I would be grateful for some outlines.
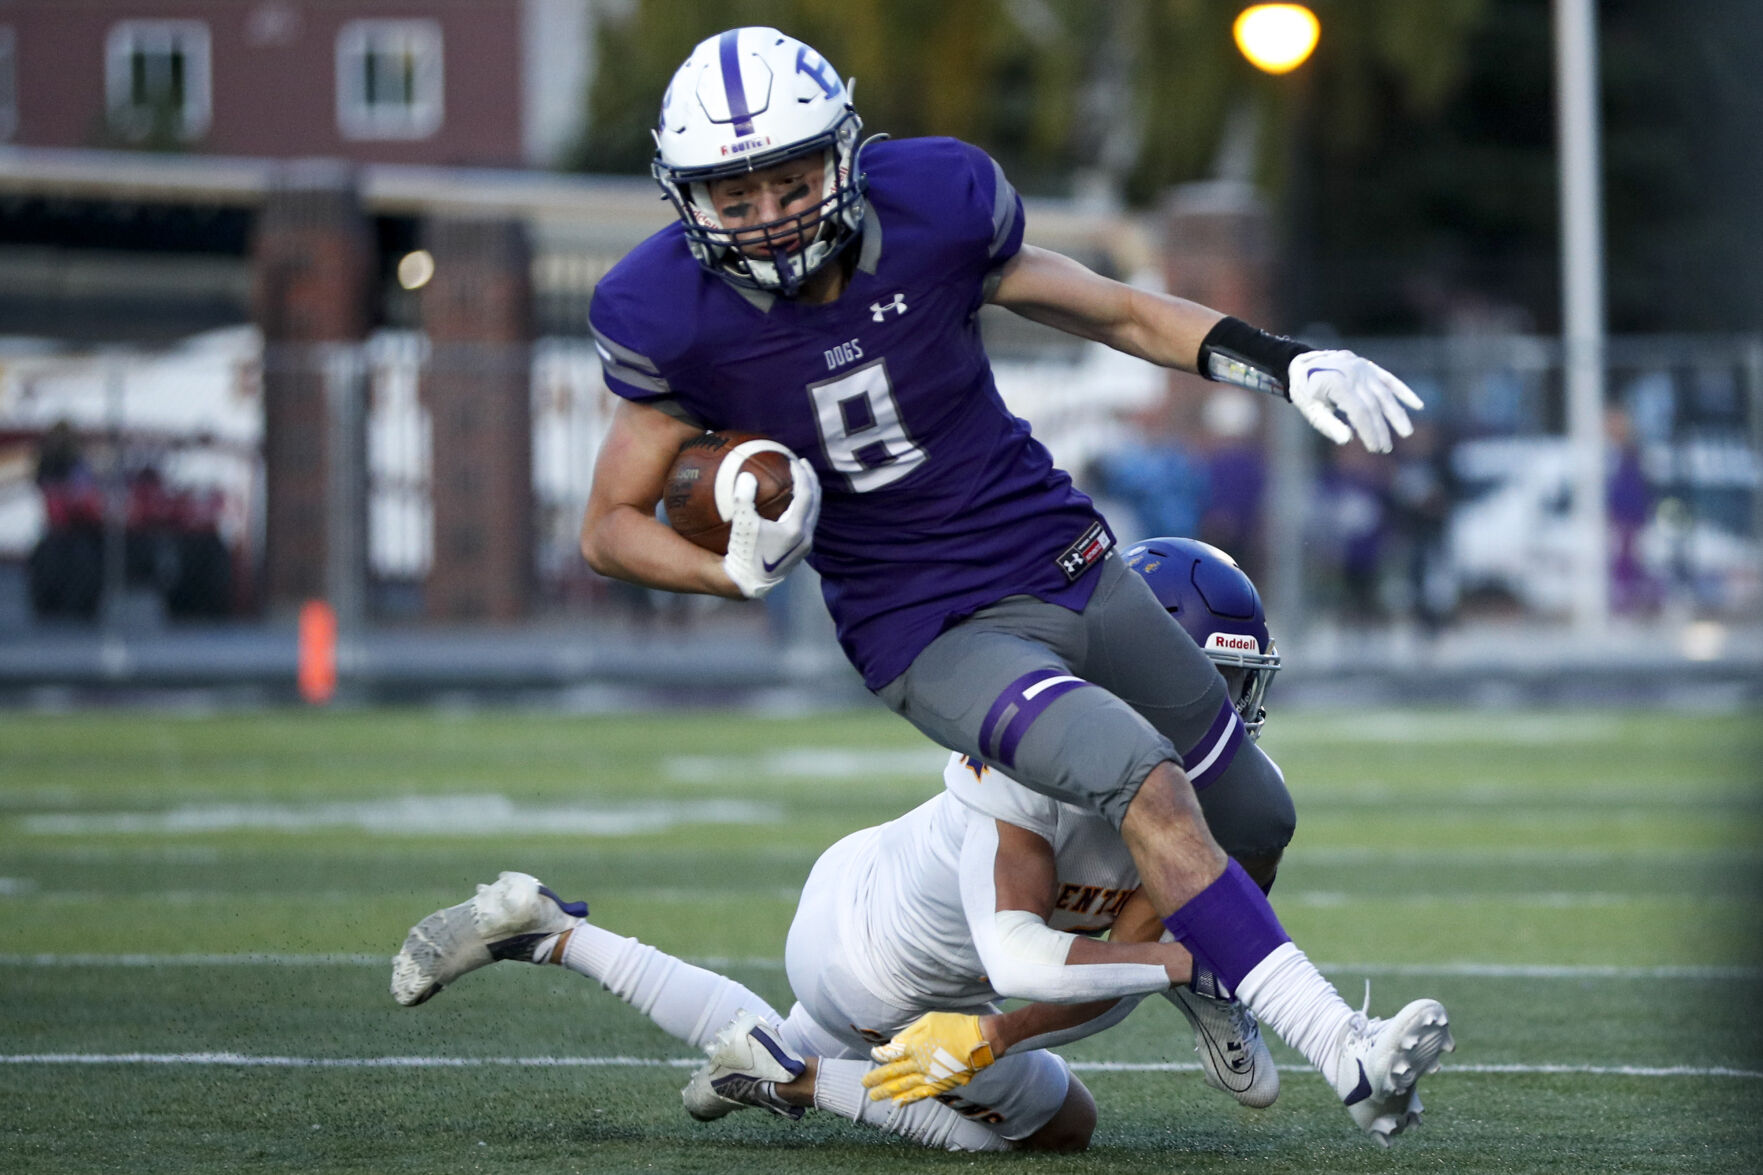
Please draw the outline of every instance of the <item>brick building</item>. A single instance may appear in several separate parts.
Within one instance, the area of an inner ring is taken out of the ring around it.
[[[250,562],[263,604],[279,613],[317,595],[359,612],[367,554],[365,341],[382,326],[419,330],[445,362],[422,373],[423,419],[433,419],[434,558],[424,570],[426,611],[452,619],[513,618],[527,611],[533,557],[529,388],[533,202],[584,203],[583,183],[542,175],[582,130],[597,0],[17,0],[0,5],[0,333],[71,345],[164,344],[210,329],[253,322],[262,337],[262,546]],[[400,258],[426,243],[441,260],[431,288],[409,293],[393,278]]]
[[[359,161],[475,166],[549,166],[579,131],[590,54],[592,0],[19,0],[0,6],[0,141],[22,146],[77,148],[155,147],[215,155],[270,157],[324,156]]]

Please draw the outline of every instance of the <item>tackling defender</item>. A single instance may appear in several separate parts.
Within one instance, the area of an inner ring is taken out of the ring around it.
[[[1110,528],[998,396],[976,322],[988,302],[1144,359],[1285,396],[1330,438],[1386,452],[1420,401],[1388,373],[1348,351],[1316,351],[1193,303],[1108,281],[1064,256],[1023,244],[1023,205],[997,165],[976,147],[946,138],[864,143],[847,84],[817,51],[771,28],[739,28],[704,40],[675,74],[662,103],[654,173],[680,220],[639,245],[598,283],[590,315],[608,386],[622,399],[599,455],[582,529],[582,551],[596,571],[657,588],[756,598],[773,588],[805,554],[819,573],[841,644],[871,690],[931,738],[1040,792],[1099,814],[1120,831],[1155,913],[1197,961],[1250,1004],[1327,1018],[1339,997],[1287,936],[1264,895],[1290,832],[1290,800],[1275,768],[1250,741],[1213,666],[1115,554]],[[760,432],[791,449],[797,497],[776,522],[757,516],[751,478],[739,478],[728,553],[720,558],[687,542],[654,518],[666,473],[680,444],[708,428]],[[1219,811],[1225,795],[1242,802],[1235,823]]]
[[[1051,1047],[1101,1030],[1123,1019],[1144,993],[1161,992],[1190,1018],[1207,1081],[1250,1107],[1270,1105],[1279,1081],[1253,1017],[1168,937],[1139,891],[1137,873],[1116,830],[1104,818],[1029,790],[959,754],[945,770],[945,792],[898,820],[848,836],[822,855],[806,883],[785,950],[788,977],[798,1001],[786,1020],[744,986],[586,922],[586,906],[564,903],[527,874],[507,873],[469,902],[434,913],[411,931],[394,965],[392,993],[403,1004],[420,1003],[458,976],[500,957],[558,963],[598,980],[673,1035],[711,1054],[683,1093],[693,1115],[709,1119],[750,1104],[793,1118],[812,1105],[929,1145],[957,1150],[1082,1149],[1096,1122],[1093,1099]],[[1419,1119],[1415,1081],[1451,1043],[1437,1003],[1417,1000],[1392,1022],[1366,1021],[1333,996],[1332,1005],[1275,1022],[1322,1068],[1361,1126],[1383,1142]],[[1265,687],[1279,665],[1254,586],[1224,553],[1191,540],[1158,539],[1134,547],[1127,560],[1219,667],[1252,739],[1260,730]],[[1001,996],[1043,1001],[1000,1015],[992,1002]],[[1107,943],[1086,937],[1111,929]]]

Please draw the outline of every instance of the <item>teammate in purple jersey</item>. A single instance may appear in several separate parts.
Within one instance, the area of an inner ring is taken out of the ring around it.
[[[1147,360],[1285,396],[1330,438],[1386,452],[1420,401],[1400,382],[1352,352],[1312,350],[1193,303],[1108,281],[1062,255],[1022,244],[1023,206],[996,165],[978,149],[946,139],[863,145],[848,86],[815,50],[772,28],[737,28],[704,40],[676,73],[662,102],[655,175],[680,219],[638,247],[600,282],[591,314],[608,384],[622,401],[600,452],[583,526],[582,550],[594,570],[656,588],[761,597],[810,551],[846,652],[876,695],[939,743],[1001,769],[1028,787],[1100,813],[1120,828],[1156,912],[1180,941],[1251,1008],[1323,1007],[1338,998],[1285,933],[1264,896],[1295,820],[1283,780],[1243,732],[1218,671],[1115,554],[1107,525],[998,397],[978,333],[977,312],[987,301]],[[728,553],[720,558],[680,538],[654,517],[666,473],[680,444],[707,428],[759,431],[792,449],[796,498],[776,522],[757,515],[752,477],[738,477]],[[1348,1104],[1383,1096],[1369,1087],[1340,1090]],[[1422,1035],[1445,1033],[1442,1007]]]

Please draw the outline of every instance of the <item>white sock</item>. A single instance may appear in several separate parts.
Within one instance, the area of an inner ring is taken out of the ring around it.
[[[1334,1085],[1337,1079],[1336,1062],[1343,1028],[1356,1014],[1295,944],[1287,942],[1276,949],[1250,971],[1238,985],[1237,995],[1261,1023],[1302,1054]]]
[[[586,922],[570,931],[561,965],[599,982],[675,1038],[701,1049],[741,1010],[749,1010],[776,1025],[782,1018],[766,1001],[742,985],[722,975],[692,965],[633,938],[623,937]],[[535,962],[549,957],[551,939],[535,950]]]
[[[871,1101],[860,1077],[874,1066],[864,1059],[820,1059],[814,1097],[814,1106],[863,1125],[874,1127],[931,1148],[964,1152],[1009,1150],[1012,1145],[998,1132],[964,1117],[946,1105],[929,1098],[902,1107],[891,1100]]]

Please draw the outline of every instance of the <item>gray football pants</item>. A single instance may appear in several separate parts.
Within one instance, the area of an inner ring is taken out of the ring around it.
[[[979,611],[934,639],[902,674],[876,692],[887,705],[942,745],[987,762],[1032,789],[1097,812],[1118,826],[1150,769],[1202,744],[1229,700],[1221,675],[1184,629],[1163,609],[1147,585],[1112,552],[1094,572],[1101,580],[1082,613],[1026,596],[1012,596]],[[1228,854],[1240,857],[1274,856],[1290,841],[1295,827],[1295,809],[1279,770],[1254,743],[1244,740],[1223,773],[1197,792],[1210,832]]]

